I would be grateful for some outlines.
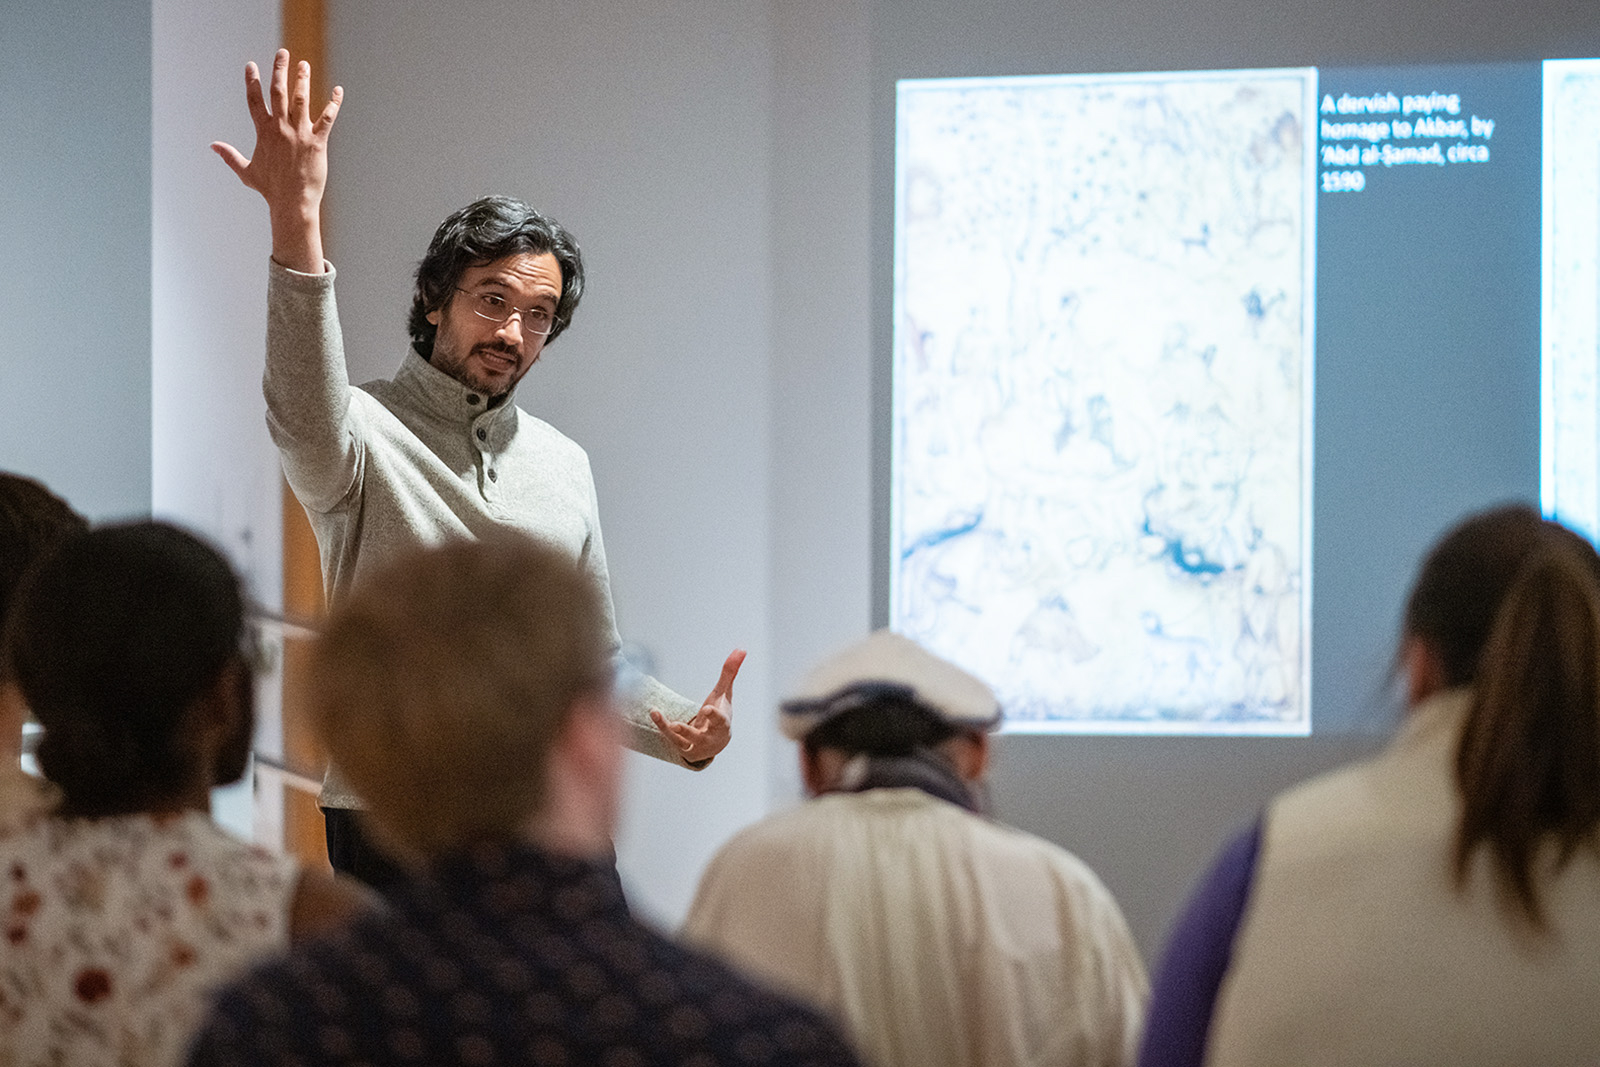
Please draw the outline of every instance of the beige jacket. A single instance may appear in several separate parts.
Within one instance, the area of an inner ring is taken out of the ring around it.
[[[1600,856],[1580,854],[1560,877],[1545,882],[1550,936],[1537,936],[1502,908],[1483,852],[1463,894],[1451,880],[1451,848],[1459,811],[1453,761],[1470,694],[1456,689],[1414,708],[1397,740],[1374,759],[1311,781],[1276,799],[1268,811],[1250,897],[1211,1028],[1208,1065],[1437,1065],[1537,1064],[1541,1067],[1600,1064]]]
[[[865,1062],[876,1067],[992,1067],[1120,1065],[1133,1063],[1148,994],[1145,969],[1114,899],[1080,860],[1049,842],[984,819],[914,789],[874,789],[860,793],[826,795],[744,830],[714,858],[704,877],[682,933],[769,983],[830,1013],[852,1036]]]

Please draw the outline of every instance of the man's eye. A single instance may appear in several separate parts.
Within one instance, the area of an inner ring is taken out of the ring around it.
[[[480,302],[485,308],[496,311],[500,311],[504,309],[506,305],[505,301],[501,296],[489,293],[480,295]]]
[[[548,310],[542,309],[533,309],[526,316],[530,324],[542,327],[548,325],[552,320],[553,316]]]

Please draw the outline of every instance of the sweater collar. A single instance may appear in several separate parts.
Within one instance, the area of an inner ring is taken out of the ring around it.
[[[416,398],[418,405],[432,414],[449,422],[470,425],[487,414],[493,422],[503,418],[515,409],[516,386],[494,403],[487,395],[475,390],[435,367],[418,353],[414,347],[408,349],[402,364],[394,378],[395,382]]]

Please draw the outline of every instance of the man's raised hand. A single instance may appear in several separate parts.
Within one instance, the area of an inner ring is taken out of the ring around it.
[[[745,650],[736,649],[727,657],[718,681],[693,719],[683,722],[668,720],[656,709],[649,714],[657,727],[678,749],[683,759],[692,764],[708,760],[724,749],[731,738],[731,700],[733,683],[746,656]]]
[[[292,92],[289,82],[290,55],[286,49],[279,49],[273,62],[269,99],[263,92],[259,70],[253,62],[246,65],[245,75],[247,104],[256,134],[255,154],[248,158],[230,144],[217,141],[210,146],[237,175],[244,184],[260,193],[268,203],[272,226],[272,256],[281,266],[308,273],[322,273],[323,259],[320,232],[320,206],[328,175],[327,142],[343,98],[342,88],[335,87],[327,104],[313,121],[310,111],[310,67],[304,60],[296,65]]]

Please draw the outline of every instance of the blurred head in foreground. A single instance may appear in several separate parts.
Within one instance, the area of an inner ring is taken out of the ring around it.
[[[252,672],[244,647],[243,602],[239,583],[227,562],[213,549],[173,525],[148,522],[102,528],[66,540],[30,571],[18,589],[5,632],[1,661],[45,731],[37,756],[43,774],[62,791],[62,814],[89,817],[209,808],[209,789],[238,780],[246,768],[254,722]]]
[[[480,841],[524,839],[575,855],[605,853],[617,816],[622,768],[621,723],[610,703],[612,672],[597,593],[571,560],[522,536],[506,533],[419,551],[374,573],[333,611],[315,649],[311,674],[313,716],[331,756],[367,803],[373,827],[396,854],[413,863]]]
[[[799,742],[802,777],[812,795],[893,785],[914,785],[973,810],[982,809],[982,786],[989,764],[988,732],[1000,725],[1001,711],[995,694],[983,682],[904,636],[882,629],[820,664],[808,677],[799,692],[781,706],[780,725],[786,736]]]
[[[1513,505],[1470,516],[1441,539],[1426,557],[1407,603],[1401,654],[1412,705],[1448,688],[1471,686],[1474,695],[1456,759],[1456,778],[1463,805],[1455,846],[1456,877],[1463,883],[1478,848],[1487,849],[1509,905],[1537,924],[1541,916],[1539,874],[1548,873],[1544,848],[1553,845],[1554,870],[1566,865],[1580,846],[1600,841],[1600,557],[1585,539],[1527,507]]]
[[[2,629],[15,590],[27,568],[63,538],[87,529],[86,520],[36,480],[0,471],[0,625]],[[14,686],[8,684],[0,667],[0,759],[14,760],[19,752],[25,708]]]

